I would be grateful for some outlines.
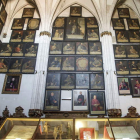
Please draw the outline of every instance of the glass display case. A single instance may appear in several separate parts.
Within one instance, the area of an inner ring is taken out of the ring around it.
[[[4,122],[0,127],[0,139],[6,140],[12,139],[23,140],[21,139],[28,140],[34,140],[49,139],[47,140],[56,139],[78,140],[89,139],[118,139],[116,140],[122,139],[126,139],[128,140],[133,139],[138,139],[140,140],[140,118],[82,118],[62,119],[48,119],[42,118],[38,119],[26,118],[7,118]]]

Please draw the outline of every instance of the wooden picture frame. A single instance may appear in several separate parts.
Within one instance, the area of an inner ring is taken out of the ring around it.
[[[13,23],[11,29],[12,30],[23,30],[24,25],[25,21],[25,19],[23,18],[14,18]]]
[[[140,28],[139,22],[138,19],[134,19],[130,18],[132,19],[127,19],[127,22],[129,30],[139,30]]]
[[[140,81],[140,77],[130,77],[130,83],[131,89],[132,97],[137,98],[139,98],[140,96],[140,83],[139,85]]]
[[[63,89],[70,90],[75,88],[75,74],[73,73],[65,73],[61,74],[61,89]]]
[[[65,24],[65,17],[57,17],[54,22],[53,27],[54,28],[64,28]]]
[[[140,43],[140,34],[139,30],[129,30],[129,38],[130,42],[135,43]]]
[[[89,89],[89,74],[85,73],[76,73],[76,89]]]
[[[8,70],[10,59],[8,58],[0,58],[0,73],[6,73]]]
[[[24,8],[22,17],[25,18],[32,18],[34,15],[35,8]]]
[[[129,8],[117,8],[118,12],[119,18],[130,18]]]
[[[36,33],[36,31],[34,30],[25,30],[27,31],[23,31],[23,40],[21,41],[26,42],[32,42],[33,43],[35,39]]]
[[[132,75],[140,75],[140,60],[129,60],[128,63],[131,76]]]
[[[22,73],[30,74],[34,74],[36,63],[36,59],[34,58],[25,58],[23,59],[22,68]]]
[[[55,41],[63,41],[64,39],[64,29],[58,29],[60,28],[56,29],[53,29],[52,34],[52,40]]]
[[[11,43],[2,43],[0,46],[0,57],[4,57],[11,56],[12,52],[13,44]]]
[[[89,71],[89,58],[86,56],[80,56],[82,57],[78,56],[80,57],[76,57],[76,71],[79,71],[77,72],[82,71]]]
[[[46,87],[48,89],[60,89],[60,73],[49,73],[47,74]]]
[[[89,54],[92,55],[102,55],[102,46],[101,42],[90,42],[88,43],[89,45]]]
[[[67,54],[65,55],[69,54],[73,54],[74,56],[75,52],[76,46],[75,42],[63,42],[63,54]]]
[[[105,92],[103,91],[98,92],[94,91],[89,91],[89,105],[90,115],[98,116],[99,115],[106,115],[106,107]]]
[[[129,38],[128,31],[122,30],[115,30],[116,38],[117,43],[129,43]]]
[[[27,25],[27,30],[39,30],[40,24],[41,19],[39,18],[29,18]]]
[[[22,42],[23,34],[23,30],[13,30],[11,36],[10,42]]]
[[[134,45],[129,45],[125,46],[126,48],[127,58],[139,58],[140,56],[139,51],[140,53],[140,46]]]
[[[91,74],[90,75],[90,89],[95,90],[104,90],[105,88],[104,78],[104,74],[102,73],[93,73]]]
[[[100,41],[99,30],[100,29],[89,28],[91,29],[87,29],[87,40],[90,41]]]
[[[85,41],[86,37],[85,38],[86,34],[86,23],[85,18],[81,17],[68,17],[67,19],[66,17],[66,21],[65,36],[65,40],[68,41]]]
[[[124,60],[116,60],[115,62],[116,66],[116,69],[117,75],[128,75],[129,73],[128,61]]]
[[[89,106],[88,103],[89,105],[88,100],[88,90],[86,89],[73,89],[72,92],[72,110],[75,111],[88,111]]]
[[[76,54],[81,55],[88,55],[88,42],[76,42]]]
[[[4,83],[3,87],[2,94],[19,94],[21,81],[22,75],[20,74],[6,74],[5,77]]]
[[[59,111],[60,110],[60,106],[61,92],[60,90],[46,90],[45,97],[44,112],[51,111]]]
[[[80,6],[71,6],[70,9],[70,16],[79,17],[82,15],[82,7]]]
[[[114,18],[112,18],[112,23],[114,31],[115,30],[121,30],[125,29],[124,19]]]
[[[98,28],[98,24],[96,18],[94,17],[88,17],[86,18],[87,28]]]
[[[131,95],[130,91],[130,87],[129,78],[127,77],[117,77],[118,87],[119,95]]]
[[[13,52],[12,50],[12,56],[19,57],[23,57],[24,53],[24,47],[23,43],[15,43],[13,46],[13,50],[12,48]]]

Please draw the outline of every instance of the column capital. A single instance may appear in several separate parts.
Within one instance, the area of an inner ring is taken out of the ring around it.
[[[101,37],[105,36],[103,35],[108,35],[112,36],[112,33],[108,31],[105,31],[101,33]]]
[[[40,32],[40,36],[48,35],[46,36],[51,37],[51,33],[47,31],[42,31]]]

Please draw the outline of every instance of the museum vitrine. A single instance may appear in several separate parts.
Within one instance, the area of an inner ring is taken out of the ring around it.
[[[97,118],[93,117],[91,118],[72,118],[68,119],[62,118],[64,119],[52,118],[39,118],[41,119],[33,118],[7,118],[1,126],[0,129],[0,139],[18,139],[16,140],[23,139],[30,140],[53,139],[66,139],[73,140],[94,139],[105,139],[109,140],[109,139],[113,140],[124,139],[134,139],[132,140],[140,139],[140,118]]]

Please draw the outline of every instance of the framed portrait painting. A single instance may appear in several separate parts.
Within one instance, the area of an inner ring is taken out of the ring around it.
[[[87,23],[87,28],[98,28],[98,24],[96,18],[94,17],[88,17],[87,19],[86,17]]]
[[[104,75],[99,73],[95,73],[97,74],[90,74],[90,89],[97,90],[104,90],[105,89],[104,80]]]
[[[90,57],[89,65],[90,69],[89,67],[90,71],[103,71],[103,62],[102,57],[94,56],[96,57]]]
[[[75,57],[63,57],[62,60],[62,70],[65,71],[74,71],[75,69]]]
[[[8,68],[10,59],[8,58],[0,58],[0,73],[4,73],[8,71]]]
[[[85,18],[79,17],[78,18],[74,17],[69,17],[71,18],[67,18],[66,23],[66,29],[65,40],[77,40],[75,41],[80,40],[85,40]]]
[[[57,17],[55,21],[54,22],[53,27],[62,28],[64,27],[65,23],[65,18],[63,17]]]
[[[88,42],[76,42],[76,54],[86,54],[84,55],[88,54]]]
[[[36,57],[37,55],[38,48],[38,44],[32,43],[29,43],[25,44],[24,48],[25,46],[25,57]]]
[[[82,7],[78,6],[71,6],[70,9],[70,16],[81,16],[82,14]]]
[[[23,34],[23,30],[13,30],[11,36],[10,42],[21,42],[22,40]]]
[[[124,46],[126,47],[127,57],[128,58],[139,58],[139,53],[140,47],[136,45],[126,45],[128,46]]]
[[[60,109],[60,97],[61,99],[60,95],[61,97],[60,93],[61,95],[60,90],[46,90],[45,99],[44,112],[47,111],[59,111]]]
[[[129,78],[123,77],[119,77],[117,78],[118,82],[118,85],[119,95],[131,95],[130,91],[130,87]]]
[[[21,81],[22,75],[20,74],[6,74],[5,77],[4,83],[3,87],[2,94],[19,94]]]
[[[62,60],[61,59],[63,58],[59,57],[49,57],[48,70],[51,71],[60,71],[61,69],[61,62]]]
[[[30,73],[28,74],[33,73],[34,73],[35,69],[36,59],[30,58],[25,58],[24,60],[23,58],[22,69],[22,73]]]
[[[121,60],[119,61],[117,60],[115,61],[116,65],[116,70],[118,75],[128,75],[129,73],[128,61],[124,60],[125,61]]]
[[[138,19],[127,19],[128,27],[130,30],[139,30],[140,28],[139,22]]]
[[[87,37],[88,41],[99,41],[100,40],[99,35],[99,29],[87,29]]]
[[[0,14],[0,18],[3,23],[4,25],[7,18],[7,13],[4,6],[2,6]]]
[[[118,9],[118,14],[120,18],[130,18],[130,16],[129,9],[127,8],[118,8],[117,11]]]
[[[34,30],[27,30],[23,32],[23,42],[34,42],[35,37],[36,33],[36,31]]]
[[[115,29],[116,35],[116,41],[119,43],[128,43],[129,42],[128,31],[122,30],[118,30],[116,31]]]
[[[130,31],[129,32],[129,36],[130,42],[138,43],[137,42],[139,43],[140,41],[140,34],[139,30],[132,30]]]
[[[92,55],[101,55],[102,53],[102,49],[101,42],[89,42],[89,54]]]
[[[83,73],[85,74],[76,74],[76,88],[84,88],[89,89],[89,74]]]
[[[72,92],[72,110],[75,111],[88,111],[88,90],[84,89],[73,89]]]
[[[60,89],[60,74],[58,73],[48,73],[47,78],[46,88],[49,89]]]
[[[112,21],[114,31],[115,30],[120,29],[118,30],[125,29],[124,19],[117,19],[113,18]]]
[[[15,43],[13,46],[12,56],[19,56],[17,57],[23,56],[24,51],[24,47],[22,43]]]
[[[24,26],[25,20],[24,18],[15,18],[13,21],[13,22],[11,30],[16,30],[14,29],[20,30],[21,29],[22,30]]]
[[[63,42],[63,54],[75,54],[75,42]]]
[[[101,115],[105,115],[106,113],[106,107],[105,96],[105,92],[103,91],[101,92],[89,91],[89,101],[90,115],[96,115],[94,116]]]
[[[11,44],[4,43],[3,42],[1,46],[0,44],[0,56],[11,56],[13,45],[14,44],[9,43]]]
[[[57,55],[62,54],[62,42],[58,42],[52,41],[50,43],[50,54],[54,55],[59,54]]]
[[[88,71],[88,67],[89,69],[88,64],[88,57],[80,56],[82,57],[76,57],[76,71]]]
[[[75,87],[75,74],[71,73],[66,74],[68,73],[64,74],[61,74],[61,89],[74,89]]]
[[[34,14],[35,8],[24,8],[22,17],[27,18],[32,18]]]
[[[130,77],[131,90],[132,96],[133,97],[140,97],[140,77]]]
[[[56,40],[61,41],[64,39],[64,29],[53,29],[52,34],[52,40]]]
[[[129,66],[130,74],[135,75],[139,75],[140,73],[140,60],[134,60],[136,61],[132,60],[130,61],[128,61]]]
[[[116,59],[125,58],[127,57],[126,52],[126,47],[123,45],[113,45],[114,49],[114,56]]]
[[[41,19],[37,18],[32,18],[28,20],[27,29],[28,30],[39,30],[40,22]]]
[[[19,58],[14,58],[10,60],[9,71],[10,72],[21,72],[21,70],[23,59]]]

